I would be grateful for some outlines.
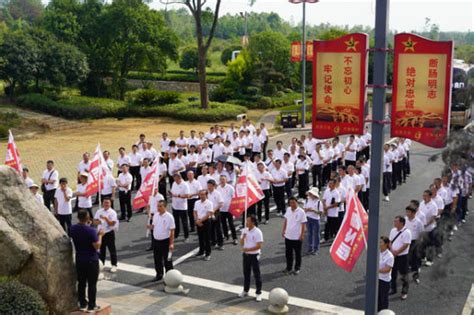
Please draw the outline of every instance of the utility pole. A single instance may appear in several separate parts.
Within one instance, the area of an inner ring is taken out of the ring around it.
[[[305,127],[306,109],[305,97],[306,77],[306,0],[302,2],[303,9],[302,28],[302,80],[301,78],[302,86],[301,90],[302,96],[302,118],[301,125],[303,129]]]
[[[375,30],[374,69],[373,96],[372,131],[370,178],[371,187],[369,201],[370,205],[369,218],[368,243],[366,278],[366,287],[365,314],[370,315],[377,315],[378,281],[379,243],[379,215],[381,182],[383,155],[384,133],[384,121],[387,63],[387,40],[388,26],[389,4],[390,0],[377,0],[376,5]]]

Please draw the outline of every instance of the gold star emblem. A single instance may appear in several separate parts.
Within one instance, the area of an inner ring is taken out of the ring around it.
[[[404,52],[410,51],[415,52],[415,50],[414,48],[417,43],[417,42],[412,41],[411,37],[408,37],[408,40],[402,43],[405,47]]]
[[[338,135],[340,131],[340,127],[338,126],[337,125],[334,129],[334,133],[337,135]]]
[[[354,39],[352,36],[349,40],[344,42],[347,46],[346,50],[348,51],[351,50],[356,51],[357,47],[355,46],[357,46],[359,42],[354,40]]]

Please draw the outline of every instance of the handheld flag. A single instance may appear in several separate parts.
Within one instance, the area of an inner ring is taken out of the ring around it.
[[[250,172],[247,172],[246,175],[240,176],[237,182],[235,191],[230,206],[229,211],[234,217],[238,217],[249,207],[253,205],[264,198],[263,192],[260,186],[257,181]]]
[[[13,135],[10,129],[9,131],[9,137],[7,146],[7,150],[5,164],[15,169],[16,170],[21,174],[22,172],[22,168],[20,160],[20,155],[17,148],[16,144],[15,144]]]
[[[344,219],[333,243],[330,249],[330,253],[332,258],[335,263],[347,272],[351,272],[364,248],[367,247],[366,240],[368,236],[368,216],[360,201],[354,191],[350,190],[347,200],[348,205]]]
[[[133,209],[137,210],[143,208],[148,205],[150,197],[153,193],[154,189],[158,186],[159,176],[158,172],[159,170],[158,159],[156,159],[152,166],[151,171],[147,175],[144,180],[132,202]]]
[[[94,153],[94,156],[92,160],[88,169],[89,177],[86,186],[85,196],[88,197],[94,195],[103,189],[103,179],[111,172],[103,158],[103,155],[99,144],[98,144]]]

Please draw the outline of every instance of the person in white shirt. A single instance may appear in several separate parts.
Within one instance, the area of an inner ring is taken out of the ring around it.
[[[323,194],[323,205],[324,213],[327,217],[327,222],[325,226],[324,238],[326,242],[337,234],[339,211],[341,201],[341,197],[339,192],[336,187],[336,179],[332,179],[328,182],[328,186]]]
[[[424,231],[428,233],[428,242],[424,245],[426,256],[427,261],[425,263],[426,266],[431,266],[433,263],[433,255],[431,255],[431,251],[426,251],[426,248],[431,247],[441,247],[438,236],[437,236],[435,231],[436,225],[436,220],[438,217],[439,212],[437,204],[432,200],[432,190],[425,190],[423,193],[423,200],[419,204],[419,208],[418,213],[423,214],[424,220]]]
[[[59,175],[58,171],[54,167],[54,161],[48,159],[46,166],[46,170],[43,172],[41,181],[42,185],[41,184],[41,189],[43,193],[44,204],[51,212],[51,205],[54,201],[55,192],[59,185]]]
[[[250,288],[251,272],[253,269],[256,285],[256,301],[261,303],[262,299],[261,292],[262,286],[262,282],[260,270],[260,258],[263,241],[263,234],[260,229],[256,226],[257,218],[253,215],[247,217],[246,224],[246,228],[243,229],[240,240],[241,250],[243,254],[244,289],[239,295],[239,297],[247,297]]]
[[[361,155],[357,162],[357,166],[360,171],[359,170],[359,175],[363,180],[364,186],[363,184],[362,192],[361,194],[363,199],[361,199],[361,203],[367,211],[369,208],[369,200],[370,180],[369,182],[370,176],[370,166],[366,163],[366,159],[364,155]]]
[[[284,271],[285,274],[291,274],[298,275],[301,268],[301,253],[304,236],[305,224],[307,221],[305,211],[298,206],[298,201],[294,196],[289,199],[289,206],[284,216],[285,219],[283,225],[282,232],[282,236],[285,240],[286,269]],[[295,260],[294,271],[292,271],[293,267],[293,253],[295,256]]]
[[[277,160],[274,157],[273,153],[273,149],[272,151],[271,149],[267,151],[267,157],[264,162],[266,166],[266,169],[270,172],[275,168],[274,166],[274,162]]]
[[[88,211],[89,215],[92,219],[93,216],[92,211],[92,200],[91,196],[86,196],[86,191],[88,178],[89,174],[86,172],[82,172],[79,177],[80,183],[79,183],[76,188],[76,192],[72,195],[76,197],[78,201],[77,205],[78,205],[77,211],[79,209],[84,209]]]
[[[262,205],[265,209],[265,219],[264,224],[268,224],[269,220],[270,209],[269,205],[271,192],[271,183],[273,179],[272,175],[267,171],[264,163],[260,161],[257,165],[258,171],[254,174],[264,194],[264,198],[257,203],[257,215],[259,223],[263,222],[262,221]]]
[[[113,172],[114,165],[114,161],[110,158],[110,152],[106,150],[103,152],[103,156],[104,162],[105,162],[107,166],[111,173],[112,172]]]
[[[80,179],[80,174],[84,172],[88,172],[90,164],[90,154],[87,152],[86,151],[83,155],[83,160],[80,161],[77,167],[77,176],[78,184]]]
[[[182,130],[179,131],[179,136],[175,141],[177,148],[183,150],[183,154],[185,155],[187,154],[188,146],[188,140],[184,135],[184,131]]]
[[[388,309],[389,305],[389,294],[391,279],[391,275],[392,269],[394,265],[394,257],[390,250],[390,241],[388,237],[382,235],[379,246],[380,248],[378,278],[379,278],[378,303],[378,307],[377,312],[380,312],[381,310]]]
[[[285,190],[287,197],[288,198],[289,198],[293,195],[292,190],[296,181],[296,177],[295,166],[290,160],[290,154],[286,152],[283,156],[283,160],[281,168],[286,170],[288,178],[288,179],[285,183]]]
[[[190,192],[188,183],[183,180],[180,174],[174,174],[174,181],[170,190],[170,194],[172,198],[172,210],[174,219],[176,223],[175,238],[178,238],[180,233],[180,225],[182,224],[184,232],[184,242],[187,243],[189,235],[189,230],[187,214],[188,206],[187,200],[189,196]]]
[[[276,142],[276,147],[273,151],[273,154],[276,160],[277,159],[283,160],[285,152],[286,153],[288,152],[281,146],[283,146],[283,142],[279,140],[279,141]]]
[[[22,172],[22,176],[24,180],[25,184],[29,189],[34,182],[29,176],[29,169],[25,167],[23,167]]]
[[[122,173],[118,176],[117,181],[117,185],[119,192],[119,197],[120,207],[121,213],[120,220],[124,220],[126,219],[128,223],[132,217],[131,194],[131,187],[133,182],[133,178],[129,171],[129,164],[123,164],[121,168]]]
[[[417,208],[410,206],[406,207],[405,227],[410,230],[411,234],[411,241],[410,248],[408,256],[409,264],[410,268],[413,273],[413,280],[418,284],[420,283],[419,276],[419,270],[421,266],[421,246],[420,237],[424,230],[424,225],[419,218],[416,217]]]
[[[169,146],[170,140],[167,133],[165,132],[162,133],[162,137],[160,140],[161,153],[164,158],[166,154],[167,154],[169,150]]]
[[[39,189],[39,186],[36,184],[34,183],[33,182],[29,188],[29,189],[33,196],[34,196],[35,200],[37,200],[39,204],[44,205],[43,195],[42,197],[42,195],[38,193]]]
[[[174,175],[179,175],[187,169],[181,160],[177,158],[177,153],[173,152],[169,152],[171,153],[169,154],[170,158],[168,162],[168,171],[170,187],[172,186],[174,179]]]
[[[233,218],[233,214],[229,213],[229,208],[235,191],[233,186],[229,185],[227,182],[227,178],[225,175],[221,175],[219,179],[219,184],[217,190],[220,194],[222,196],[223,202],[222,208],[220,210],[221,221],[223,232],[224,237],[229,241],[229,230],[232,237],[234,245],[237,245],[237,236]]]
[[[174,250],[174,234],[176,226],[174,218],[167,210],[167,206],[166,201],[160,200],[157,205],[157,212],[153,217],[153,222],[149,227],[153,232],[154,245],[153,243],[154,260],[156,275],[154,281],[160,281],[163,277],[163,267],[166,272],[173,269],[172,257],[172,253]]]
[[[123,164],[127,164],[130,165],[131,161],[130,156],[125,154],[127,153],[126,152],[124,147],[120,147],[119,150],[119,156],[117,159],[117,167],[118,171],[117,176],[121,173],[121,167]]]
[[[401,167],[401,162],[403,157],[401,156],[401,152],[397,149],[398,147],[398,142],[396,141],[392,143],[391,144],[391,151],[393,155],[392,172],[392,190],[395,190],[397,186],[402,184]]]
[[[132,146],[132,151],[129,155],[130,161],[129,167],[129,171],[132,176],[133,180],[131,190],[133,191],[138,190],[141,184],[141,181],[140,168],[142,164],[143,156],[138,152],[138,148],[137,144]]]
[[[206,261],[210,260],[211,250],[210,233],[211,235],[210,221],[213,215],[214,211],[212,202],[207,198],[208,194],[206,190],[201,190],[199,193],[199,200],[195,204],[194,212],[198,235],[199,241],[199,250],[195,257],[199,257],[205,255],[204,258]]]
[[[151,171],[152,169],[150,166],[150,165],[151,160],[147,158],[144,159],[143,160],[142,165],[140,168],[140,175],[141,179],[140,186],[141,187],[147,176]]]
[[[300,154],[298,157],[298,161],[297,161],[295,166],[296,170],[296,173],[298,177],[298,197],[301,198],[305,198],[307,192],[309,188],[309,175],[308,177],[309,169],[309,165],[310,165],[306,158],[306,155]]]
[[[308,241],[308,254],[315,255],[319,251],[320,237],[320,217],[324,212],[324,208],[323,203],[320,199],[319,194],[319,188],[314,187],[307,192],[307,198],[304,205],[303,210],[305,211],[307,219]]]
[[[208,199],[212,202],[213,206],[213,215],[211,219],[211,244],[217,247],[217,249],[222,250],[224,249],[223,242],[223,236],[221,222],[221,215],[220,211],[223,206],[224,202],[221,194],[217,191],[216,187],[217,185],[214,179],[212,179],[207,182]]]
[[[145,134],[140,134],[139,136],[139,140],[135,143],[138,147],[139,152],[141,153],[147,149],[146,142],[146,138]]]
[[[351,165],[355,166],[356,164],[357,145],[355,142],[355,137],[354,135],[350,135],[348,143],[346,145],[344,150],[345,154],[344,155],[345,165],[347,168],[350,164]]]
[[[401,300],[406,300],[409,287],[408,277],[409,269],[408,254],[412,238],[410,230],[405,227],[405,218],[397,215],[394,220],[394,226],[389,235],[391,246],[391,252],[395,258],[391,274],[391,290],[390,294],[396,294],[397,290],[397,279],[398,273],[400,273],[402,282]]]
[[[165,200],[164,196],[155,188],[152,194],[149,199],[148,204],[146,207],[147,217],[148,215],[147,227],[151,224],[153,223],[153,217],[157,212],[158,214],[158,202],[162,200]],[[153,233],[150,233],[150,238],[151,240],[150,247],[145,250],[147,251],[152,251],[154,242]]]
[[[392,167],[393,157],[390,151],[390,147],[389,144],[385,144],[384,146],[383,163],[383,191],[384,199],[385,203],[390,201],[389,196],[392,186]]]
[[[281,160],[277,159],[274,163],[274,168],[271,172],[272,179],[272,183],[273,195],[277,209],[277,215],[280,216],[284,215],[286,210],[285,207],[285,184],[288,180],[288,174],[287,170],[282,167]]]
[[[114,207],[114,203],[113,198],[114,200],[117,185],[116,181],[111,172],[110,172],[102,179],[103,185],[103,187],[101,191],[100,190],[101,196],[101,200],[107,199],[107,198],[111,200],[111,205],[112,209]]]
[[[195,232],[194,211],[194,206],[195,202],[199,199],[199,192],[204,189],[203,188],[200,182],[196,179],[195,180],[194,172],[192,171],[188,171],[187,174],[187,182],[189,189],[189,193],[187,201],[188,205],[188,210],[187,208],[188,215],[190,232]]]
[[[313,187],[317,187],[320,191],[323,185],[322,176],[322,170],[324,157],[323,152],[321,148],[321,143],[317,143],[315,147],[315,150],[311,151],[312,166],[311,173],[312,171]]]
[[[256,132],[257,133],[253,134],[251,142],[252,144],[252,160],[253,160],[255,155],[260,154],[261,154],[262,150],[262,138],[261,131],[260,129],[256,129]]]
[[[189,151],[186,157],[187,161],[186,170],[186,172],[192,171],[194,175],[195,173],[196,175],[198,163],[198,155],[196,152],[196,148],[194,145],[190,145],[189,147]]]
[[[268,136],[269,136],[267,128],[266,128],[264,123],[260,123],[261,136],[262,146],[263,160],[266,160],[266,156],[268,141]]]
[[[68,186],[68,182],[66,178],[61,178],[59,181],[59,188],[55,190],[54,199],[54,213],[65,232],[69,235],[72,219],[72,210],[71,199],[73,196],[73,192]]]
[[[323,186],[325,186],[330,178],[333,158],[334,158],[334,151],[331,147],[329,141],[325,141],[324,144],[323,154],[324,160],[323,158],[322,178]]]
[[[111,208],[111,203],[110,199],[103,199],[102,204],[103,208],[98,210],[97,211],[94,217],[94,222],[98,227],[99,230],[103,230],[104,232],[100,249],[99,257],[103,264],[105,264],[106,252],[107,248],[109,250],[112,267],[110,271],[113,273],[117,271],[117,254],[115,242],[115,232],[118,231],[119,224],[115,210]]]
[[[212,179],[208,172],[209,169],[207,165],[204,165],[201,170],[201,175],[199,175],[197,179],[201,186],[203,190],[207,190],[207,182]]]
[[[217,162],[217,158],[223,155],[224,151],[225,148],[221,138],[220,136],[216,136],[215,141],[215,142],[212,148],[213,156],[212,160],[213,162]]]

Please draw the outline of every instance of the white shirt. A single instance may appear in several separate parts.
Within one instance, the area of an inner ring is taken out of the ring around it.
[[[143,165],[140,169],[141,181],[141,183],[142,185],[146,178],[146,177],[152,170],[153,169],[149,166],[147,167],[143,167]]]
[[[292,175],[295,170],[295,165],[291,162],[290,161],[286,162],[283,161],[281,167],[282,168],[286,170],[289,178]]]
[[[60,188],[56,190],[54,197],[57,201],[58,207],[56,212],[60,215],[68,215],[72,214],[72,210],[71,199],[68,200],[70,201],[66,201],[64,196],[64,192]],[[66,189],[66,195],[70,198],[72,198],[73,194],[72,190],[68,187]]]
[[[153,228],[153,236],[155,240],[164,240],[169,238],[170,236],[170,232],[176,228],[175,223],[175,221],[173,215],[168,212],[166,212],[162,214],[158,213],[153,216],[153,222],[152,220]]]
[[[444,209],[445,206],[443,198],[437,194],[435,195],[437,196],[432,197],[432,199],[435,203],[437,205],[438,209]]]
[[[28,177],[24,179],[24,181],[27,187],[30,188],[34,183],[34,181],[30,178]]]
[[[202,150],[202,154],[204,154],[205,158],[205,163],[211,163],[212,161],[212,157],[213,153],[212,148],[211,150],[208,146],[208,148],[203,148]]]
[[[117,181],[119,185],[127,185],[127,188],[119,187],[119,191],[126,192],[127,192],[131,189],[131,185],[133,181],[133,179],[132,175],[128,172],[126,174],[124,173],[119,174]]]
[[[178,137],[175,141],[176,144],[178,148],[185,149],[187,148],[188,144],[188,139],[186,137],[180,138],[182,137]]]
[[[249,228],[244,228],[242,232],[241,237],[242,238],[244,238],[244,234],[245,236],[243,247],[245,249],[253,248],[257,246],[258,243],[263,243],[263,234],[259,228],[255,227],[251,230],[247,229]],[[259,254],[261,253],[261,249],[245,252],[248,254]]]
[[[339,206],[338,212],[344,212],[345,210],[346,205],[345,203],[347,196],[347,188],[342,185],[338,185],[340,186],[336,188],[338,191],[340,195],[341,200],[341,204]]]
[[[101,194],[103,195],[107,195],[112,194],[112,191],[114,187],[117,187],[116,181],[114,177],[110,174],[107,175],[107,176],[103,178],[103,189],[101,190]]]
[[[416,240],[419,238],[420,232],[421,234],[424,230],[424,225],[422,221],[418,218],[416,216],[412,219],[414,220],[411,220],[407,217],[405,217],[406,223],[405,222],[405,227],[410,230],[412,240]]]
[[[127,155],[122,156],[124,157],[120,156],[117,159],[117,166],[120,168],[123,164],[127,164],[129,165],[131,164],[131,160],[129,156]]]
[[[189,189],[189,194],[191,195],[196,195],[194,196],[193,196],[189,199],[196,199],[200,197],[198,195],[199,191],[203,190],[203,188],[201,184],[197,179],[194,179],[191,181],[188,180],[187,182]]]
[[[266,128],[262,128],[261,131],[262,142],[266,142],[268,138],[268,132]]]
[[[189,188],[188,183],[182,180],[180,184],[176,183],[178,182],[173,182],[171,190],[172,195],[187,195],[191,192]],[[177,197],[173,196],[172,199],[172,206],[173,210],[187,210],[187,198],[185,197]]]
[[[384,152],[383,159],[383,172],[392,172],[392,165],[390,155],[391,154],[387,151],[388,152]]]
[[[302,229],[302,224],[306,223],[307,219],[304,210],[299,207],[293,211],[290,206],[288,207],[284,216],[286,220],[285,238],[289,240],[300,240]]]
[[[296,167],[294,167],[298,170],[299,168],[299,171],[297,171],[297,175],[301,175],[305,173],[305,172],[309,170],[309,164],[307,160],[306,159],[302,160],[303,159],[298,159],[298,161],[296,163]]]
[[[57,189],[59,186],[59,174],[57,170],[53,169],[52,168],[51,172],[46,169],[43,173],[42,178],[43,179],[49,180],[53,180],[56,181],[52,184],[45,184],[45,187],[47,191],[54,190],[52,189]]]
[[[353,188],[354,188],[354,186],[353,179],[348,175],[344,175],[344,177],[341,177],[341,185],[345,187],[346,189]]]
[[[221,208],[218,208],[220,203],[222,205],[224,201],[222,195],[215,189],[214,191],[210,192],[208,192],[208,199],[212,202],[213,206],[213,209],[218,210]]]
[[[169,138],[163,139],[163,138],[160,140],[161,152],[167,152],[169,150],[169,146],[170,140]]]
[[[118,231],[119,224],[119,220],[117,218],[117,214],[114,209],[110,208],[106,211],[103,207],[95,213],[94,218],[96,220],[100,220],[100,224],[98,227],[99,230],[103,230],[106,234],[112,231]],[[105,219],[100,219],[101,215],[107,217],[109,221],[115,222],[114,226],[109,225]]]
[[[391,243],[391,248],[394,250],[399,250],[402,246],[406,244],[410,245],[411,244],[412,236],[410,230],[405,227],[400,231],[393,227],[389,235],[389,238],[392,244]],[[398,254],[398,256],[400,256],[407,255],[409,251],[409,245],[405,250]],[[400,232],[400,234],[395,240],[395,238]]]
[[[203,190],[207,190],[207,184],[209,180],[213,179],[211,175],[207,174],[206,175],[202,175],[198,176],[197,180],[200,184]]]
[[[86,164],[83,160],[78,164],[77,169],[78,173],[87,172],[88,172],[90,164],[90,162],[89,160]]]
[[[262,190],[266,190],[270,189],[270,181],[273,179],[271,174],[267,171],[262,171],[264,172],[257,171],[256,173],[255,171],[255,176]]]
[[[168,174],[172,177],[175,173],[177,171],[185,168],[185,166],[182,161],[177,158],[173,158],[175,159],[169,159],[168,166]]]
[[[305,202],[304,208],[306,209],[310,209],[313,211],[307,211],[305,212],[307,217],[312,219],[319,220],[321,215],[315,212],[316,211],[323,213],[323,203],[319,198],[317,199],[312,199],[308,198]]]
[[[202,219],[207,215],[212,216],[213,212],[214,213],[213,209],[213,205],[211,201],[208,199],[207,199],[203,202],[200,200],[196,201],[194,208],[194,212],[196,213],[197,217],[200,221]]]
[[[223,144],[221,143],[215,143],[212,148],[213,154],[213,160],[216,161],[219,156],[223,155],[223,153],[225,148]]]
[[[385,251],[380,253],[379,260],[379,269],[385,268],[388,267],[393,267],[394,263],[394,257],[390,250],[386,249]],[[379,279],[384,281],[387,282],[391,282],[391,271],[390,271],[386,273],[380,273],[379,271]]]
[[[275,160],[278,159],[280,159],[283,163],[283,158],[285,153],[287,153],[287,151],[286,150],[282,148],[280,149],[277,148],[273,150],[274,154]]]
[[[288,179],[288,175],[287,170],[282,167],[284,166],[281,166],[279,170],[275,168],[271,171],[271,175],[275,181],[282,181]],[[285,185],[285,182],[281,182],[283,183],[278,183],[272,184],[276,187],[281,187]]]
[[[252,139],[252,151],[255,152],[261,152],[262,146],[262,139],[260,134],[260,136],[255,134]]]
[[[133,167],[140,166],[143,158],[141,154],[137,152],[138,153],[135,153],[131,152],[130,154],[129,152],[130,162],[130,166]]]
[[[34,194],[35,201],[36,200],[40,203],[38,204],[44,205],[44,200],[42,195],[38,193]]]
[[[92,201],[91,196],[85,197],[87,196],[78,196],[78,207],[83,209],[92,208]],[[77,187],[77,192],[80,193],[85,193],[86,191],[87,184],[78,184]]]
[[[331,190],[330,188],[326,188],[323,195],[323,201],[325,206],[327,207],[331,205],[332,203],[336,203],[341,202],[341,197],[339,191],[336,189]],[[329,208],[327,211],[327,216],[330,217],[338,217],[339,207],[337,206],[332,207],[334,208]]]
[[[423,201],[420,202],[419,209],[418,211],[422,212],[425,215],[426,219],[426,224],[438,216],[438,208],[436,204],[433,200],[430,200],[430,202],[426,203]],[[436,222],[434,219],[433,222],[427,226],[425,227],[425,231],[429,232],[433,230],[436,226]]]
[[[113,172],[114,165],[114,161],[110,158],[109,157],[106,161],[104,158],[104,162],[108,165],[107,166],[111,172],[112,170]]]
[[[165,199],[164,198],[163,195],[159,193],[155,193],[157,194],[150,196],[148,205],[149,203],[150,214],[154,215],[155,214],[158,212],[158,202]]]
[[[234,187],[228,184],[227,184],[223,187],[220,185],[218,185],[217,190],[221,195],[223,200],[223,205],[220,211],[223,212],[228,212],[231,202],[233,196],[235,191]]]
[[[356,155],[357,145],[355,141],[350,145],[348,147],[347,145],[350,143],[346,144],[346,147],[349,149],[354,150],[353,152],[345,150],[345,160],[351,161],[355,161],[356,159]]]

